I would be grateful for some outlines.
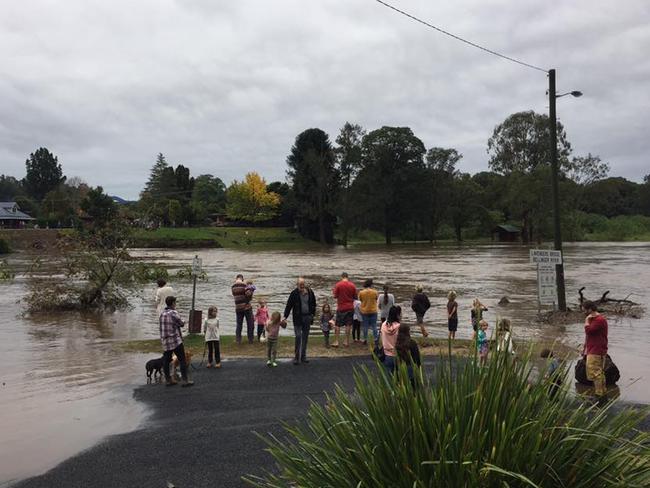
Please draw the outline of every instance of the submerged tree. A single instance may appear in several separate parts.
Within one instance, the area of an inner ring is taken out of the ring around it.
[[[129,241],[129,229],[112,221],[110,225],[92,232],[82,232],[77,235],[61,239],[58,244],[62,262],[63,276],[44,276],[32,275],[30,283],[30,291],[25,298],[28,309],[33,312],[60,310],[111,310],[127,308],[129,304],[128,296],[136,291],[143,281],[151,281],[147,264],[130,256],[128,251]]]

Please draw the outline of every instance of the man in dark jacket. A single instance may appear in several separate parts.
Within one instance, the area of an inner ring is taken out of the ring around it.
[[[309,363],[306,356],[308,339],[311,325],[313,322],[316,310],[316,301],[315,296],[312,290],[306,286],[304,278],[299,277],[296,288],[292,291],[287,301],[284,313],[284,318],[283,322],[286,324],[287,318],[291,312],[294,326],[295,342],[295,355],[293,364],[297,366],[300,362]]]

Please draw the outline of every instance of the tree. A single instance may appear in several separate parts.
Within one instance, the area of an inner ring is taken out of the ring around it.
[[[38,148],[26,161],[26,175],[23,181],[23,185],[28,195],[38,202],[41,202],[47,193],[53,190],[66,180],[62,172],[62,167],[58,162],[58,158],[51,153],[45,148]]]
[[[221,213],[225,211],[226,201],[226,187],[222,180],[209,174],[196,176],[192,192],[192,196],[190,204],[195,220],[201,222],[205,221],[211,214]]]
[[[110,223],[118,214],[118,207],[111,197],[104,193],[102,187],[98,186],[89,190],[80,204],[80,208],[92,219],[92,223],[94,227],[104,227]]]
[[[227,190],[227,200],[226,211],[230,219],[254,222],[268,221],[275,216],[280,203],[280,198],[276,193],[268,192],[265,180],[257,172],[251,172],[246,174],[244,182],[234,181]]]
[[[175,199],[169,199],[168,204],[167,215],[169,223],[173,226],[176,226],[178,222],[180,222],[183,216],[182,207],[179,201]]]
[[[455,175],[452,181],[451,196],[449,210],[450,219],[453,226],[457,241],[461,242],[463,240],[462,235],[462,231],[464,227],[478,216],[482,211],[476,202],[476,197],[480,190],[478,186],[472,179],[470,175],[465,173],[460,173]]]
[[[632,215],[638,212],[639,192],[642,186],[621,177],[612,177],[590,183],[584,187],[584,195],[582,209],[587,212],[599,214],[608,217],[612,217],[620,215]]]
[[[435,240],[437,231],[445,216],[445,214],[451,204],[453,179],[456,173],[456,165],[462,158],[462,154],[458,153],[456,149],[450,148],[433,147],[429,149],[426,155],[426,161],[427,171],[429,178],[429,191],[426,193],[429,197],[430,219],[430,239],[432,243]]]
[[[587,156],[577,157],[572,158],[572,160],[567,172],[567,177],[579,185],[588,185],[607,177],[610,167],[608,163],[602,161],[600,157],[589,153]]]
[[[39,216],[47,221],[50,225],[59,226],[74,226],[78,221],[80,204],[87,190],[86,187],[72,187],[65,182],[47,193],[41,202]]]
[[[0,201],[15,201],[16,196],[21,196],[24,192],[21,183],[14,176],[4,175],[0,175]]]
[[[195,184],[195,179],[191,177],[189,168],[188,168],[180,164],[174,169],[174,175],[175,179],[174,184],[177,193],[172,197],[178,200],[182,208],[182,214],[181,221],[190,221],[192,217],[192,208],[190,204],[193,188]]]
[[[419,204],[418,199],[422,197],[422,191],[413,191],[424,175],[424,161],[425,147],[421,140],[416,137],[409,127],[389,127],[385,126],[367,134],[362,140],[362,168],[358,177],[365,181],[365,187],[380,196],[378,204],[368,211],[379,211],[386,244],[391,244],[395,231],[403,228],[411,216],[406,212],[411,207],[424,207],[426,203]]]
[[[150,175],[145,187],[141,196],[143,199],[145,196],[152,196],[152,194],[160,193],[160,183],[163,173],[169,166],[164,155],[161,153],[159,153],[156,159],[156,161],[150,172]]]
[[[267,191],[275,193],[280,197],[280,201],[279,214],[276,220],[279,226],[291,227],[295,225],[296,210],[295,199],[291,188],[287,183],[275,181],[277,182],[272,182],[267,185]]]
[[[639,204],[638,206],[639,210],[643,215],[650,216],[650,173],[644,177],[644,184],[640,185],[639,192]]]
[[[350,193],[351,182],[355,177],[361,166],[361,142],[366,133],[360,125],[348,123],[347,121],[341,129],[339,134],[336,139],[337,146],[335,152],[338,172],[342,180],[344,189],[340,207],[340,213],[343,217],[343,244],[347,246],[351,204]]]
[[[524,173],[531,173],[537,166],[550,164],[550,136],[549,119],[547,115],[538,114],[532,111],[513,113],[502,123],[495,127],[493,134],[488,141],[487,151],[490,156],[489,165],[491,169],[499,173],[506,174],[516,171]],[[558,160],[561,169],[568,169],[571,150],[563,125],[558,121],[557,126]]]
[[[287,174],[291,182],[296,202],[298,230],[302,235],[311,239],[317,239],[322,243],[334,243],[333,227],[335,220],[334,209],[336,200],[339,178],[339,174],[336,168],[334,154],[328,135],[320,129],[314,128],[303,131],[298,135],[287,159],[287,163],[289,167]]]

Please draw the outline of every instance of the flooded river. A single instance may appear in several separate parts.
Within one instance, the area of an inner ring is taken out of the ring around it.
[[[22,305],[16,302],[25,294],[27,279],[19,275],[12,283],[0,283],[0,350],[3,360],[0,391],[0,433],[0,485],[43,471],[110,434],[138,429],[148,412],[131,398],[133,387],[144,382],[143,365],[148,356],[117,352],[114,346],[116,341],[157,337],[157,322],[153,303],[154,285],[148,286],[132,300],[134,307],[129,312],[106,315],[53,314],[35,317],[21,317]],[[432,335],[446,337],[446,293],[451,289],[457,290],[460,314],[459,337],[470,336],[469,309],[472,298],[479,297],[490,309],[487,315],[492,331],[496,317],[509,317],[514,323],[514,339],[554,338],[577,347],[583,340],[582,323],[561,327],[540,326],[534,320],[537,313],[535,267],[529,263],[528,248],[517,246],[434,247],[404,246],[299,251],[175,250],[135,250],[134,254],[175,268],[189,265],[194,254],[201,256],[209,281],[197,284],[196,309],[206,310],[211,304],[219,307],[223,333],[234,333],[234,316],[230,285],[237,272],[255,280],[256,296],[268,299],[270,310],[281,310],[298,274],[306,277],[321,303],[343,270],[359,285],[367,277],[374,278],[376,285],[388,284],[405,311],[405,321],[414,321],[409,305],[415,284],[423,284],[434,306],[427,316]],[[565,250],[568,302],[577,302],[577,288],[587,286],[586,295],[595,298],[608,289],[614,297],[627,297],[644,304],[650,304],[650,243],[569,244]],[[650,403],[650,313],[640,319],[610,319],[610,352],[621,371],[621,395],[625,400]],[[191,303],[191,283],[170,281],[177,292],[180,312],[186,317]],[[27,263],[24,255],[12,255],[8,261],[18,267]],[[498,306],[499,299],[506,295],[512,302],[507,306]]]

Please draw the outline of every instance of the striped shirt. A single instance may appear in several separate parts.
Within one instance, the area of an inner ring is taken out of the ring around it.
[[[241,311],[252,310],[252,305],[251,307],[250,301],[252,297],[252,292],[246,290],[247,286],[243,281],[236,281],[231,288],[235,303],[235,307],[236,311]]]
[[[176,310],[168,307],[162,313],[159,320],[161,342],[164,350],[167,351],[173,350],[183,342],[180,328],[184,326],[184,323]]]

